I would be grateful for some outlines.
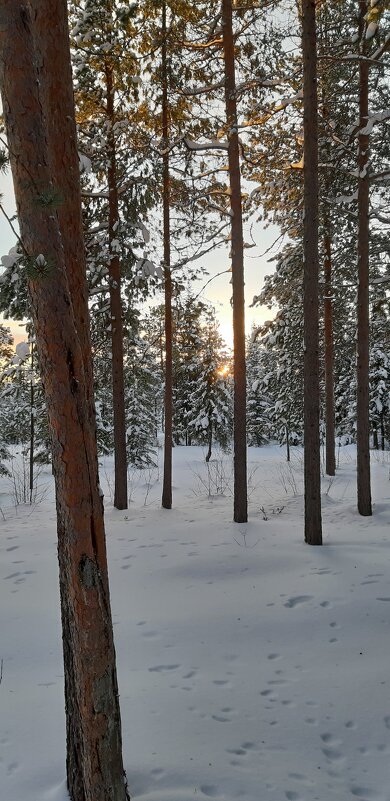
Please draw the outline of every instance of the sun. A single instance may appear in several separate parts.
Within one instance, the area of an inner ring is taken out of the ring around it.
[[[225,378],[230,372],[230,366],[227,364],[225,364],[220,367],[217,372],[220,377]]]

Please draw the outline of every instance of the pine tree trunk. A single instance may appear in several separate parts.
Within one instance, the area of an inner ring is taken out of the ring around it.
[[[67,769],[68,787],[72,801],[124,801],[128,798],[124,776],[121,749],[121,729],[109,595],[103,513],[98,481],[95,428],[91,419],[87,364],[90,357],[85,346],[88,336],[77,327],[66,269],[81,271],[76,283],[84,283],[83,262],[66,265],[59,222],[54,206],[50,163],[56,144],[51,147],[50,134],[43,115],[48,94],[41,86],[42,75],[36,68],[37,62],[34,44],[44,52],[65,53],[59,38],[65,34],[62,28],[39,26],[39,39],[35,38],[29,7],[14,0],[3,0],[0,10],[0,78],[3,106],[22,241],[28,258],[29,290],[39,359],[53,443],[53,459],[56,489],[58,546],[63,634],[67,736]],[[58,45],[48,49],[41,40],[42,35],[53,38]],[[67,60],[62,66],[62,76],[69,76],[69,54],[67,50]],[[51,63],[46,61],[46,81],[51,79]],[[49,21],[50,2],[46,0],[47,14]],[[72,162],[68,170],[76,170]]]
[[[326,233],[324,241],[325,256],[324,265],[324,333],[325,355],[325,416],[326,438],[326,458],[325,471],[327,475],[334,476],[336,468],[335,451],[335,420],[334,397],[334,356],[333,323],[332,284],[332,264],[331,241],[330,235]]]
[[[231,242],[233,309],[233,332],[234,380],[234,521],[239,523],[246,522],[248,518],[247,505],[247,461],[246,438],[246,378],[245,333],[244,270],[244,254],[240,162],[239,140],[238,133],[235,73],[235,61],[232,14],[232,0],[222,0],[222,15],[225,76],[225,99],[229,147],[228,153],[231,209]]]
[[[368,516],[372,515],[370,468],[369,433],[369,179],[367,173],[369,161],[369,135],[359,133],[358,142],[358,281],[357,310],[357,490],[358,510],[361,515]],[[369,63],[365,58],[365,44],[364,35],[366,26],[365,18],[368,8],[367,0],[360,0],[359,5],[360,12],[359,27],[360,42],[359,79],[359,127],[364,128],[368,121],[369,73]]]
[[[31,349],[31,367],[30,390],[30,442],[29,465],[29,485],[30,495],[29,500],[31,505],[33,500],[34,480],[34,459],[35,437],[35,426],[34,393],[34,379],[33,374],[34,364],[33,351],[34,345],[32,341],[30,345]]]
[[[212,453],[213,432],[212,424],[212,420],[210,419],[209,423],[208,434],[208,450],[206,455],[205,460],[208,463],[210,460]]]
[[[119,223],[118,194],[116,168],[116,152],[113,128],[115,121],[113,76],[111,66],[107,64],[106,75],[106,98],[107,116],[109,124],[108,145],[109,157],[107,175],[109,199],[109,209],[108,232],[110,256],[109,273],[110,313],[112,360],[112,382],[115,472],[114,487],[114,506],[118,509],[128,509],[127,484],[126,425],[124,393],[124,358],[121,290],[121,268],[119,256],[115,251],[114,243],[117,238],[117,227]]]
[[[381,450],[385,452],[385,434],[384,417],[383,412],[381,412],[380,417],[380,421],[381,441]]]
[[[318,235],[318,122],[316,28],[315,0],[302,0],[302,40],[304,83],[304,345],[304,471],[305,503],[305,542],[312,545],[322,545],[321,497],[320,476],[319,397],[319,304],[318,300],[319,280]]]
[[[162,506],[166,509],[171,509],[172,505],[172,445],[173,423],[173,365],[172,342],[172,287],[170,241],[170,193],[169,144],[168,86],[166,28],[166,4],[164,0],[162,8],[162,131],[163,153],[163,247],[164,269],[165,321],[165,384],[164,407],[165,415],[164,438],[164,460]]]
[[[30,0],[34,32],[39,48],[37,52],[37,66],[40,84],[40,96],[46,110],[46,125],[48,132],[49,157],[56,208],[60,225],[68,281],[77,332],[84,356],[84,366],[88,386],[91,419],[95,415],[93,393],[92,364],[90,357],[88,294],[84,271],[79,266],[85,264],[85,254],[81,208],[79,160],[77,146],[71,66],[69,55],[67,4],[62,0],[45,1],[39,0]],[[59,32],[56,36],[47,36],[48,27]],[[50,80],[47,80],[47,63],[51,65]]]
[[[379,450],[378,433],[377,423],[375,422],[373,422],[373,446],[375,450]]]

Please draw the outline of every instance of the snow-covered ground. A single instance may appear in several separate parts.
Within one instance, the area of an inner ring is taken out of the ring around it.
[[[232,524],[231,470],[229,457],[218,455],[210,465],[210,481],[201,448],[174,449],[174,507],[171,512],[160,509],[161,484],[157,471],[131,474],[132,501],[128,513],[114,510],[110,501],[112,463],[106,462],[101,472],[106,492],[106,518],[111,590],[123,724],[124,756],[130,791],[135,801],[194,801],[203,799],[255,801],[390,801],[390,506],[389,453],[372,455],[374,517],[360,518],[355,505],[355,449],[342,448],[337,478],[323,478],[324,548],[303,545],[302,454],[294,448],[292,468],[287,467],[281,448],[250,449],[250,523],[243,525]],[[37,506],[14,506],[8,483],[1,478],[0,508],[0,801],[65,801],[63,682],[56,551],[55,511],[49,472],[39,480],[50,484],[47,495]]]

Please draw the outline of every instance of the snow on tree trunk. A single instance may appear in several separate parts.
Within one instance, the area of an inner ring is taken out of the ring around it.
[[[222,16],[225,75],[225,99],[229,146],[228,151],[231,209],[231,253],[232,271],[234,363],[234,521],[239,523],[247,522],[247,463],[246,440],[246,373],[245,350],[245,314],[244,291],[244,255],[239,140],[238,133],[235,74],[235,61],[232,14],[232,0],[222,0]]]
[[[315,0],[302,0],[302,39],[304,86],[304,342],[305,346],[304,359],[304,476],[305,498],[305,541],[312,545],[322,545],[321,499],[320,488],[319,385],[319,305],[318,301],[319,279],[318,235],[318,120],[316,23]]]
[[[40,46],[46,55],[49,51],[66,60],[59,66],[64,80],[69,79],[69,52],[60,40],[68,34],[63,24],[67,3],[62,2],[61,16],[54,27],[49,23],[51,0],[40,4],[48,26],[39,25],[39,40],[35,37],[29,6],[14,0],[4,0],[0,9],[1,91],[22,240],[28,258],[29,290],[38,352],[52,436],[56,492],[58,547],[63,635],[67,737],[67,777],[71,801],[124,801],[128,798],[121,754],[121,729],[109,593],[102,502],[99,493],[95,429],[90,407],[88,335],[82,332],[74,311],[67,273],[77,269],[81,273],[75,283],[82,285],[85,279],[82,261],[66,264],[58,217],[55,212],[50,161],[55,148],[50,146],[51,131],[43,115],[48,95],[40,84],[51,79],[51,63],[46,61],[44,74],[38,71]],[[46,49],[41,36],[53,38],[55,44]],[[53,98],[52,113],[58,110]]]

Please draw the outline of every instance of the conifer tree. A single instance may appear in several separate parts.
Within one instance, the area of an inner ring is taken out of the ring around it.
[[[304,92],[304,344],[304,472],[305,494],[305,543],[322,546],[321,499],[320,494],[319,373],[319,309],[318,305],[319,275],[318,237],[318,119],[316,25],[315,4],[314,0],[302,0],[302,37]]]
[[[233,24],[231,0],[222,0],[221,14],[225,71],[225,100],[228,135],[228,153],[231,209],[231,234],[233,310],[234,366],[234,521],[240,523],[247,522],[247,506],[246,399],[245,327],[244,278],[244,251],[239,140],[238,129]]]
[[[28,287],[53,442],[53,455],[56,485],[57,519],[63,637],[67,731],[67,779],[71,801],[125,801],[128,797],[123,772],[120,719],[109,595],[102,502],[99,493],[92,394],[87,311],[81,300],[86,298],[84,264],[65,262],[59,219],[53,207],[53,187],[56,178],[53,153],[60,144],[53,136],[52,117],[56,117],[56,124],[72,133],[66,144],[64,170],[73,175],[77,172],[76,143],[68,40],[66,3],[62,0],[40,3],[39,11],[47,22],[38,24],[39,39],[35,36],[34,15],[26,4],[6,1],[2,3],[0,33],[0,82],[6,129],[23,246],[28,260]],[[55,52],[65,90],[64,103],[48,105],[49,93],[45,84],[58,69],[47,57]],[[80,198],[77,193],[69,199],[75,211],[74,230],[78,230]],[[73,299],[69,287],[78,281],[83,290],[80,297]],[[45,56],[45,72],[40,69],[42,52]],[[68,273],[75,270],[78,274],[68,281]]]

